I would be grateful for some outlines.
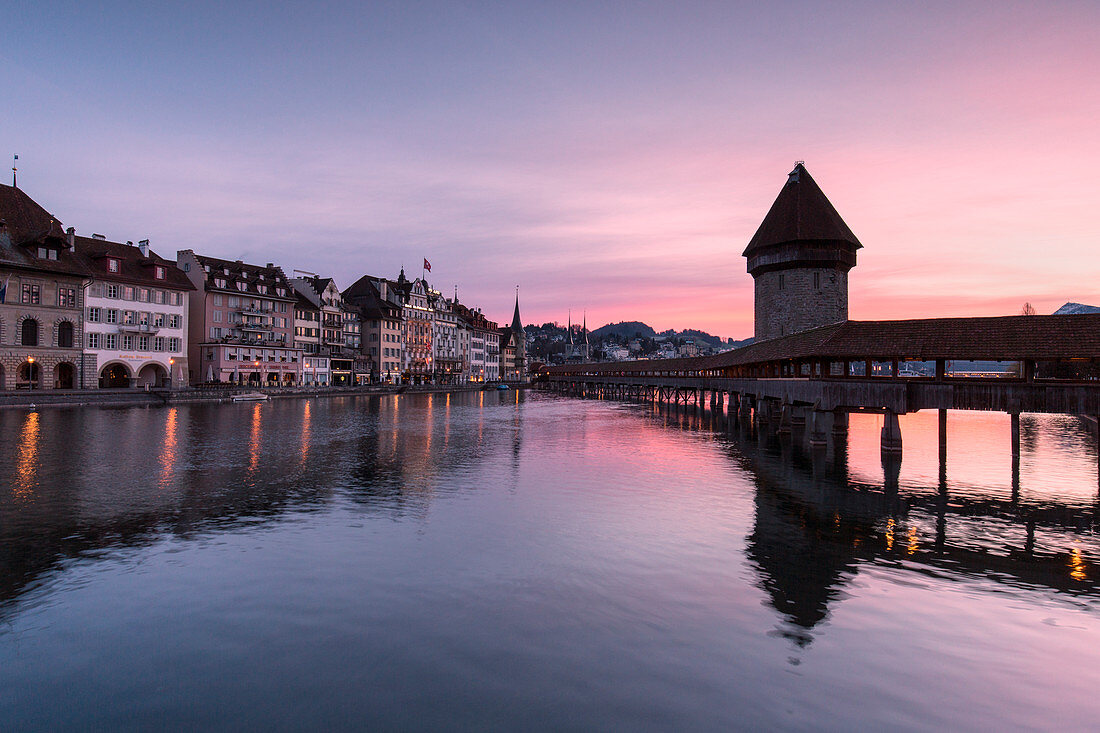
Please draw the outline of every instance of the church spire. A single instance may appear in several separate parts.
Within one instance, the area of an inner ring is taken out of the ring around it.
[[[516,296],[514,314],[511,325],[511,329],[515,332],[519,332],[523,330],[520,314],[518,300],[519,287],[517,284],[516,289]]]

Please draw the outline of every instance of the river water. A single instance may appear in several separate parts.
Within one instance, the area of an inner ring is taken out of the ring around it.
[[[50,409],[0,413],[0,729],[496,729],[605,730],[854,729],[959,730],[1094,729],[1100,714],[1100,540],[1095,533],[1098,490],[1095,438],[1076,417],[1024,415],[1019,465],[1013,470],[1008,415],[951,412],[945,471],[940,466],[935,412],[902,417],[905,453],[899,470],[880,461],[877,415],[852,416],[849,434],[815,455],[799,434],[788,440],[693,409],[579,400],[537,393],[490,393],[313,399],[146,409]]]

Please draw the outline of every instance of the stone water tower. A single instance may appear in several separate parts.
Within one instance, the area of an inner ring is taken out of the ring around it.
[[[848,272],[856,263],[856,251],[862,246],[802,164],[798,162],[768,213],[743,253],[747,260],[747,268],[755,282],[755,341],[761,341],[848,319]]]

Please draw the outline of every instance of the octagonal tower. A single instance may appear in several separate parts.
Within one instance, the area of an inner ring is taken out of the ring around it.
[[[848,272],[856,263],[856,251],[862,246],[802,164],[798,162],[743,254],[747,259],[747,268],[755,282],[755,340],[761,341],[848,319]]]

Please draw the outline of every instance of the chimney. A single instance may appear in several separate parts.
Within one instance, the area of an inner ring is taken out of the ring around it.
[[[144,258],[149,256],[149,239],[139,240],[138,246],[141,253]]]
[[[69,227],[66,231],[66,237],[69,249],[75,249],[75,227]]]
[[[106,239],[105,235],[96,233],[92,233],[92,238],[98,240],[104,240]]]
[[[267,263],[266,264],[266,268],[270,269],[274,268],[274,263],[270,262],[269,262]]]

